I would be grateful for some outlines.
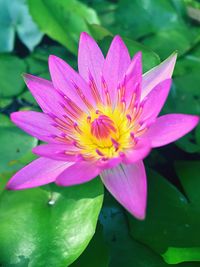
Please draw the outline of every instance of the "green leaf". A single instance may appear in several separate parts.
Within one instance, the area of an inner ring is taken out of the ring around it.
[[[70,267],[88,267],[88,263],[89,265],[92,261],[92,265],[96,267],[108,267],[109,259],[107,248],[106,244],[105,244],[103,236],[102,227],[99,223],[97,226],[97,228],[95,234],[89,245],[84,252]]]
[[[120,31],[129,36],[136,38],[151,34],[152,33],[159,32],[165,29],[167,30],[172,29],[179,27],[183,24],[183,20],[177,13],[174,7],[170,1],[160,0],[137,0],[133,1],[125,0],[120,0],[116,13],[116,21]]]
[[[196,128],[195,133],[195,139],[199,147],[200,147],[200,126],[199,124]]]
[[[177,1],[169,0],[171,1],[159,0],[137,0],[133,1],[127,0],[120,0],[114,13],[114,16],[111,12],[109,15],[113,17],[107,25],[106,25],[109,30],[115,34],[123,35],[129,38],[139,39],[143,43],[160,55],[162,59],[166,58],[170,54],[177,49],[180,54],[184,54],[199,42],[199,27],[189,24],[185,14],[186,13],[184,1]]]
[[[2,126],[1,124],[0,129],[0,141],[1,145],[0,162],[0,173],[5,172],[16,170],[23,166],[24,165],[21,161],[23,158],[30,157],[31,151],[32,148],[37,145],[37,139],[31,136],[30,136],[23,132],[19,129],[13,126]]]
[[[129,220],[132,236],[152,249],[163,256],[169,263],[177,263],[177,257],[173,257],[173,252],[170,259],[170,248],[177,249],[184,248],[184,252],[181,257],[179,254],[179,262],[183,262],[188,260],[188,256],[185,252],[188,247],[188,253],[194,248],[194,252],[200,246],[198,233],[200,221],[200,213],[199,202],[194,202],[197,204],[190,203],[184,195],[165,179],[157,173],[151,171],[148,175],[148,182],[149,186],[148,197],[147,215],[145,220],[141,222],[137,221],[131,216],[129,216]],[[200,186],[200,178],[197,183],[197,178],[192,179],[192,172],[187,178],[187,189],[195,187],[197,193]],[[196,261],[197,255],[193,259],[191,253],[190,261]],[[190,196],[186,190],[187,197],[190,198]]]
[[[13,172],[8,172],[4,173],[0,173],[0,196],[2,192],[3,192],[8,181],[13,174]]]
[[[28,66],[28,72],[35,75],[39,75],[42,73],[48,72],[48,59],[49,55],[55,55],[65,60],[72,66],[76,68],[77,66],[76,59],[72,54],[68,53],[67,49],[61,46],[49,46],[47,47],[40,47],[36,49],[35,50],[35,51],[28,56],[25,60]]]
[[[175,163],[175,169],[180,180],[189,199],[191,204],[196,206],[199,207],[200,199],[199,189],[200,187],[200,180],[199,176],[200,172],[200,161],[178,161],[176,162]]]
[[[11,121],[10,121],[9,117],[5,115],[0,113],[0,127],[5,126],[13,126]]]
[[[4,267],[19,266],[44,267],[44,266],[53,267],[57,266],[61,267],[65,267],[72,263],[83,251],[87,246],[95,231],[97,221],[103,199],[103,187],[99,178],[82,185],[71,187],[58,187],[54,185],[29,190],[19,191],[4,191],[0,197],[0,262]]]
[[[88,24],[88,26],[92,35],[94,39],[99,41],[108,36],[112,36],[111,37],[114,35],[105,28],[99,25],[95,24]]]
[[[110,195],[106,195],[103,208],[100,217],[100,221],[103,226],[104,230],[104,236],[110,252],[110,262],[109,267],[122,267],[120,266],[129,267],[134,267],[132,266],[143,267],[149,266],[154,267],[167,267],[160,256],[154,253],[146,247],[131,238],[128,227],[127,220],[122,208]]]
[[[98,18],[94,10],[88,7],[82,3],[76,0],[68,0],[67,3],[63,0],[28,0],[29,5],[29,9],[31,13],[33,18],[37,23],[41,30],[53,39],[57,41],[67,48],[72,52],[76,54],[79,36],[82,31],[90,32],[86,23],[94,24],[92,23],[99,24]]]
[[[176,142],[175,144],[180,148],[187,152],[188,153],[199,153],[200,151],[200,145],[195,139],[195,133],[196,133],[198,128],[195,129],[195,130],[189,133],[188,134],[177,141]]]
[[[184,258],[184,261],[200,261],[200,247],[195,248],[177,248],[169,247],[167,251],[162,255],[165,260],[168,264],[176,264],[182,262]]]
[[[160,59],[159,56],[146,46],[141,44],[141,43],[135,41],[127,38],[123,38],[124,41],[127,46],[131,56],[133,56],[136,52],[141,51],[142,53],[143,72],[145,72],[149,70],[160,63]]]
[[[12,99],[8,98],[9,99],[4,99],[0,98],[0,110],[5,109],[6,109],[6,107],[12,103]]]
[[[38,29],[35,23],[33,22],[28,10],[26,0],[12,0],[12,4],[10,1],[0,0],[0,11],[1,9],[0,18],[0,52],[9,52],[13,50],[14,46],[15,36],[16,31],[21,41],[32,51],[36,45],[40,42],[43,35]]]
[[[24,61],[15,56],[7,54],[0,54],[0,98],[3,97],[12,97],[17,95],[21,93],[25,87],[24,82],[21,76],[22,72],[26,72],[26,65]]]
[[[19,96],[19,100],[21,101],[25,101],[27,103],[32,105],[37,106],[37,102],[36,101],[30,92],[31,91],[26,90],[24,93]]]
[[[129,232],[129,227],[127,223],[127,219],[123,210],[121,206],[109,196],[105,198],[104,205],[100,216],[100,220],[103,226],[104,230],[104,236],[110,252],[110,262],[109,267],[145,267],[165,267],[170,266],[164,262],[161,256],[157,254],[148,247],[139,242],[132,238]],[[190,263],[190,265],[184,263],[176,265],[179,267],[192,267],[199,266],[194,263]]]
[[[154,50],[157,53],[164,59],[167,57],[176,50],[178,51],[179,56],[185,53],[199,41],[199,37],[197,36],[196,32],[191,30],[189,31],[187,27],[182,27],[182,28],[159,31],[157,33],[150,36],[144,39],[143,43],[147,46]]]

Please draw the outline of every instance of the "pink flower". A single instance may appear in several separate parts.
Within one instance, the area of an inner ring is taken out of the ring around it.
[[[147,187],[145,170],[142,159],[146,157],[152,148],[165,145],[178,139],[193,129],[200,119],[196,116],[180,114],[173,114],[157,117],[166,100],[171,84],[171,78],[176,58],[175,53],[159,65],[143,75],[140,51],[131,59],[125,45],[120,37],[116,36],[113,40],[107,55],[105,59],[97,44],[87,33],[81,33],[78,57],[79,74],[62,60],[55,56],[49,56],[49,65],[52,81],[53,82],[29,75],[25,75],[25,82],[43,111],[43,113],[32,111],[23,111],[12,113],[11,118],[14,123],[28,133],[47,143],[34,148],[33,152],[41,157],[28,165],[14,175],[8,183],[7,188],[16,190],[34,187],[53,182],[62,186],[68,186],[87,182],[99,175],[108,190],[131,214],[140,219],[144,219],[146,207]]]

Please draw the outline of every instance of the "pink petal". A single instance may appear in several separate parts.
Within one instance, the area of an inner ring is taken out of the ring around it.
[[[50,159],[44,158],[39,158],[29,164],[15,174],[9,181],[7,185],[7,189],[16,190],[24,189],[29,188],[35,187],[54,182],[58,175],[62,172],[67,168],[73,164],[73,163],[68,162],[56,161]]]
[[[133,149],[126,151],[122,157],[123,161],[122,162],[126,164],[133,163],[134,163],[145,158],[150,152],[151,150],[150,142],[147,140],[143,139],[139,139],[138,142]]]
[[[145,101],[144,99],[143,111],[140,117],[140,120],[143,121],[148,119],[153,120],[157,117],[161,110],[167,98],[170,88],[172,80],[170,79],[168,79],[161,82],[157,85],[155,87],[146,97]]]
[[[51,55],[49,58],[49,66],[50,72],[54,87],[65,95],[67,96],[83,110],[87,111],[88,110],[87,105],[85,102],[85,100],[89,102],[91,104],[95,105],[95,102],[90,89],[86,82],[82,77],[65,62],[61,59],[55,56]]]
[[[97,164],[98,167],[102,170],[109,168],[112,168],[116,166],[122,162],[122,157],[118,157],[120,156],[113,158],[111,158],[106,160],[102,160],[104,159],[98,161]]]
[[[53,136],[58,136],[62,133],[57,128],[53,126],[54,122],[49,116],[43,113],[32,111],[18,111],[20,112],[15,112],[11,114],[11,119],[15,124],[26,132],[35,137],[45,142],[56,142],[56,141]]]
[[[58,116],[58,117],[62,117],[65,113],[66,115],[66,111],[63,107],[68,106],[67,102],[65,100],[53,86],[53,85],[50,81],[34,76],[27,74],[24,75],[24,76],[27,86],[30,90],[32,94],[40,106],[42,110],[46,113],[52,113]]]
[[[152,147],[159,147],[170,143],[180,138],[189,132],[197,125],[199,121],[199,117],[197,116],[181,114],[168,114],[157,118],[155,123],[151,125],[148,131],[145,135],[145,137],[150,139],[149,140],[151,141]]]
[[[107,85],[111,100],[111,101],[115,101],[117,96],[117,88],[119,84],[122,80],[129,65],[130,65],[131,61],[129,53],[123,41],[120,36],[115,36],[115,37],[112,42],[106,57],[103,68],[103,77]]]
[[[128,68],[125,75],[125,89],[126,87],[125,94],[125,99],[128,106],[129,104],[133,93],[139,93],[141,92],[136,92],[136,88],[137,90],[139,86],[140,88],[140,84],[142,80],[142,56],[141,52],[137,52],[139,53],[136,53],[131,62],[131,63]],[[140,98],[140,94],[136,96]]]
[[[162,81],[167,79],[171,78],[174,68],[177,56],[177,55],[178,54],[174,53],[159,65],[155,67],[143,75],[142,86],[142,92],[141,99],[145,99],[143,98],[148,95],[151,90],[158,84]]]
[[[78,152],[80,152],[74,146],[67,144],[44,144],[33,148],[32,151],[34,153],[40,156],[50,158],[56,160],[66,161],[70,161],[71,162],[76,160]]]
[[[78,66],[80,75],[88,82],[90,81],[90,74],[91,74],[100,93],[101,93],[101,84],[102,70],[104,61],[104,57],[100,49],[97,44],[92,37],[90,37],[87,33],[83,32],[80,37],[79,47],[78,56]]]
[[[67,169],[58,176],[55,183],[61,186],[69,186],[79,184],[81,184],[89,181],[96,177],[99,174],[100,170],[93,162],[87,161],[81,161],[76,163]]]
[[[147,193],[147,189],[145,169],[142,161],[138,161],[137,163],[125,165],[121,164],[114,168],[105,170],[100,175],[105,186],[121,205],[125,207],[129,212],[137,218],[141,220],[145,218],[146,203]]]

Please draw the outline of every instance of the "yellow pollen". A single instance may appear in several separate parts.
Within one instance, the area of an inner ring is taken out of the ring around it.
[[[119,104],[114,110],[110,105],[104,106],[98,106],[98,110],[90,110],[90,115],[86,114],[82,115],[75,126],[74,132],[74,136],[78,143],[81,148],[81,153],[87,160],[87,158],[91,159],[92,158],[97,160],[101,158],[110,158],[115,157],[120,155],[128,149],[135,147],[136,142],[133,137],[133,133],[136,136],[140,126],[133,116],[126,112],[123,105]],[[141,113],[141,110],[138,112]]]

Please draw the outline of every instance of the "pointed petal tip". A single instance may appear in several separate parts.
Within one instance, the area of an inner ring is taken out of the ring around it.
[[[113,39],[115,39],[122,40],[123,42],[122,37],[119,35],[115,35]]]
[[[200,116],[196,115],[192,115],[193,117],[194,123],[194,127],[196,127],[200,121]]]
[[[21,77],[25,80],[26,76],[31,75],[26,73],[22,72],[24,73],[21,73]]]
[[[28,189],[30,187],[26,187],[22,185],[17,185],[15,181],[15,179],[11,178],[7,183],[5,187],[6,190],[11,191],[15,191]]]
[[[184,114],[180,114],[184,116],[185,116],[185,120],[187,120],[188,124],[188,132],[193,130],[198,124],[200,120],[200,116],[196,115]]]
[[[28,83],[35,80],[35,79],[39,79],[39,77],[26,73],[23,73],[22,75],[23,79],[27,86],[28,86]]]
[[[175,51],[168,57],[168,61],[169,60],[175,64],[175,63],[177,59],[178,53],[179,52]]]
[[[116,42],[120,44],[120,45],[124,45],[125,47],[125,44],[121,36],[119,35],[115,35],[112,41],[112,42]]]
[[[86,32],[82,32],[80,35],[80,41],[81,39],[84,40],[82,39],[93,38]]]
[[[16,111],[18,112],[13,112],[10,114],[10,118],[13,123],[16,123],[17,117],[18,119],[18,113],[20,112],[24,112],[22,111]]]
[[[177,53],[175,52],[174,52],[167,58],[158,65],[151,69],[147,72],[143,74],[142,91],[141,99],[144,99],[147,94],[158,84],[162,81],[167,79],[171,77],[172,76],[176,61],[177,57]]]
[[[32,149],[32,153],[37,155],[38,153],[37,154],[38,148],[38,146],[37,146],[33,148]]]
[[[5,187],[5,189],[11,191],[9,190],[13,190],[12,189],[9,184],[9,182],[8,182]]]
[[[11,191],[23,190],[23,188],[18,188],[12,185],[12,183],[8,182],[5,188],[6,190]]]
[[[101,176],[102,181],[108,190],[116,199],[128,212],[139,220],[144,220],[146,212],[147,192],[147,186],[145,170],[144,166],[142,161],[138,161],[137,163],[131,164],[122,164],[114,168],[102,171]]]
[[[54,182],[57,186],[61,186],[59,187],[66,186],[61,183],[63,182],[59,180],[55,180]]]
[[[22,76],[25,82],[26,83],[29,78],[29,76],[32,76],[30,74],[24,73],[23,72]]]
[[[179,139],[191,131],[196,127],[199,122],[199,116],[194,115],[182,114],[168,114],[157,118],[157,119],[154,124],[152,124],[147,132],[147,136],[146,136],[151,142],[153,147],[160,147],[171,143]]]
[[[55,55],[49,55],[48,59],[48,63],[49,65],[53,64],[57,61],[61,59]]]
[[[80,35],[79,44],[79,53],[80,55],[80,50],[83,49],[84,51],[85,46],[88,50],[89,49],[93,48],[95,53],[95,47],[93,46],[98,46],[96,40],[90,35],[86,32],[82,32]]]
[[[177,58],[178,54],[178,50],[176,50],[170,55],[173,57]]]
[[[137,212],[133,211],[134,212],[129,211],[131,215],[135,217],[136,218],[141,221],[145,220],[146,216],[146,208],[142,211]]]
[[[23,168],[14,174],[8,182],[6,186],[7,190],[20,190],[32,188],[37,187],[54,182],[59,175],[67,168],[72,164],[71,162],[67,162],[51,160],[52,159],[44,158],[40,157],[27,165]]]
[[[142,51],[138,51],[135,55],[135,57],[139,58],[138,59],[138,60],[142,60]]]

